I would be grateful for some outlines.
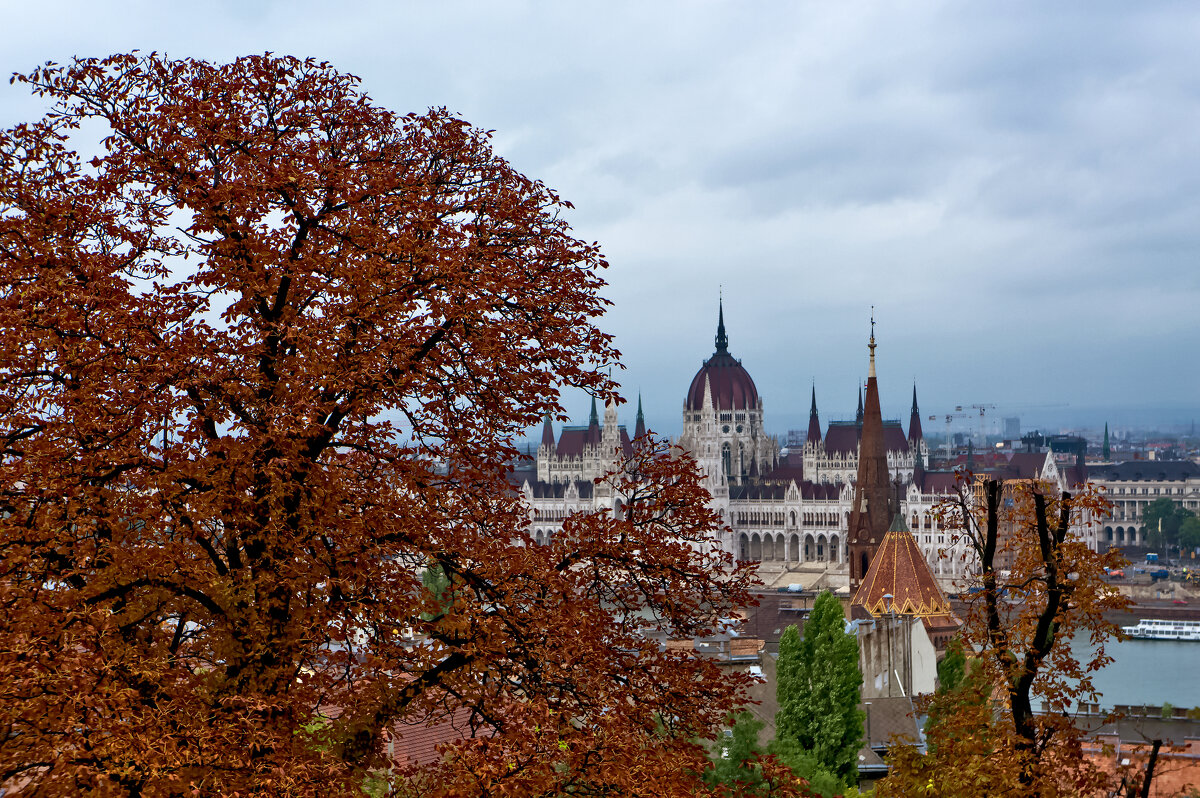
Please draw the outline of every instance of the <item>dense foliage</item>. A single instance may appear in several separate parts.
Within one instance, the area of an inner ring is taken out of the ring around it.
[[[860,687],[862,683],[856,637],[845,632],[845,619],[841,604],[832,593],[826,591],[817,596],[801,637],[795,626],[788,627],[781,638],[777,672],[777,693],[779,708],[776,717],[776,738],[783,751],[805,752],[843,784],[854,784],[857,779],[857,756],[863,742],[864,713],[858,709]]]
[[[1196,523],[1189,524],[1185,530],[1184,525],[1191,519],[1195,519],[1194,513],[1168,498],[1159,498],[1146,505],[1142,513],[1142,519],[1146,544],[1152,547],[1163,549],[1164,555],[1177,546],[1182,546],[1186,549],[1200,544],[1196,534]],[[1187,541],[1182,540],[1186,531]]]
[[[572,515],[547,547],[530,545],[528,509],[505,477],[521,433],[548,414],[562,416],[558,390],[571,384],[608,399],[615,387],[606,373],[618,354],[592,322],[604,309],[598,247],[574,239],[562,217],[566,202],[492,153],[487,134],[440,110],[400,117],[372,105],[353,78],[317,62],[263,56],[218,65],[151,54],[49,65],[17,78],[53,104],[45,119],[0,131],[0,602],[0,787],[22,784],[26,794],[356,794],[367,778],[391,780],[423,794],[691,794],[707,761],[700,744],[740,700],[739,681],[705,660],[659,649],[643,632],[702,635],[744,602],[751,576],[714,547],[715,517],[691,460],[647,440],[595,490],[625,510]],[[460,737],[437,763],[387,776],[386,735],[394,747],[452,720]]]

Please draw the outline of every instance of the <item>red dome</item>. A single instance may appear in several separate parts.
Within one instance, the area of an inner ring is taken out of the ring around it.
[[[687,409],[691,411],[699,411],[703,409],[705,398],[705,378],[707,377],[713,398],[714,408],[718,410],[741,410],[758,409],[759,399],[754,382],[741,363],[726,352],[718,350],[702,367],[695,376],[688,391],[686,402]]]

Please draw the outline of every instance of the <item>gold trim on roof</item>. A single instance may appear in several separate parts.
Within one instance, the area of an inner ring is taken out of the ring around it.
[[[851,604],[861,606],[874,616],[888,615],[890,605],[884,597],[888,594],[892,596],[890,604],[891,612],[919,617],[950,616],[952,612],[948,601],[942,593],[902,516],[898,514],[881,543]]]

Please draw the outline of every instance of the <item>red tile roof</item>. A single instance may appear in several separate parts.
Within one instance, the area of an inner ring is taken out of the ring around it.
[[[438,761],[442,758],[438,747],[476,736],[491,736],[491,728],[484,727],[473,731],[469,722],[471,713],[468,709],[460,707],[449,716],[426,722],[396,722],[390,735],[385,732],[384,743],[397,767],[422,767]]]
[[[856,454],[858,450],[858,444],[861,433],[861,425],[855,422],[835,422],[830,423],[826,433],[824,447],[827,455],[839,454],[844,455]]]
[[[825,449],[827,454],[856,455],[861,434],[861,424],[856,422],[836,421],[830,423],[825,440]],[[909,452],[909,444],[902,427],[898,421],[888,420],[882,422],[884,448],[886,452]]]

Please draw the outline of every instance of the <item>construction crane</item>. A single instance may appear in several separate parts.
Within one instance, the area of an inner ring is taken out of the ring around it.
[[[954,419],[966,419],[972,417],[972,414],[963,412],[963,406],[957,405],[954,412],[940,415],[930,415],[929,420],[935,422],[939,420],[939,418],[944,419],[946,429],[945,434],[945,458],[948,463],[951,457],[951,425]]]
[[[996,410],[996,404],[974,404],[969,407],[978,410],[979,417],[979,445],[986,448],[985,413],[988,410]]]

